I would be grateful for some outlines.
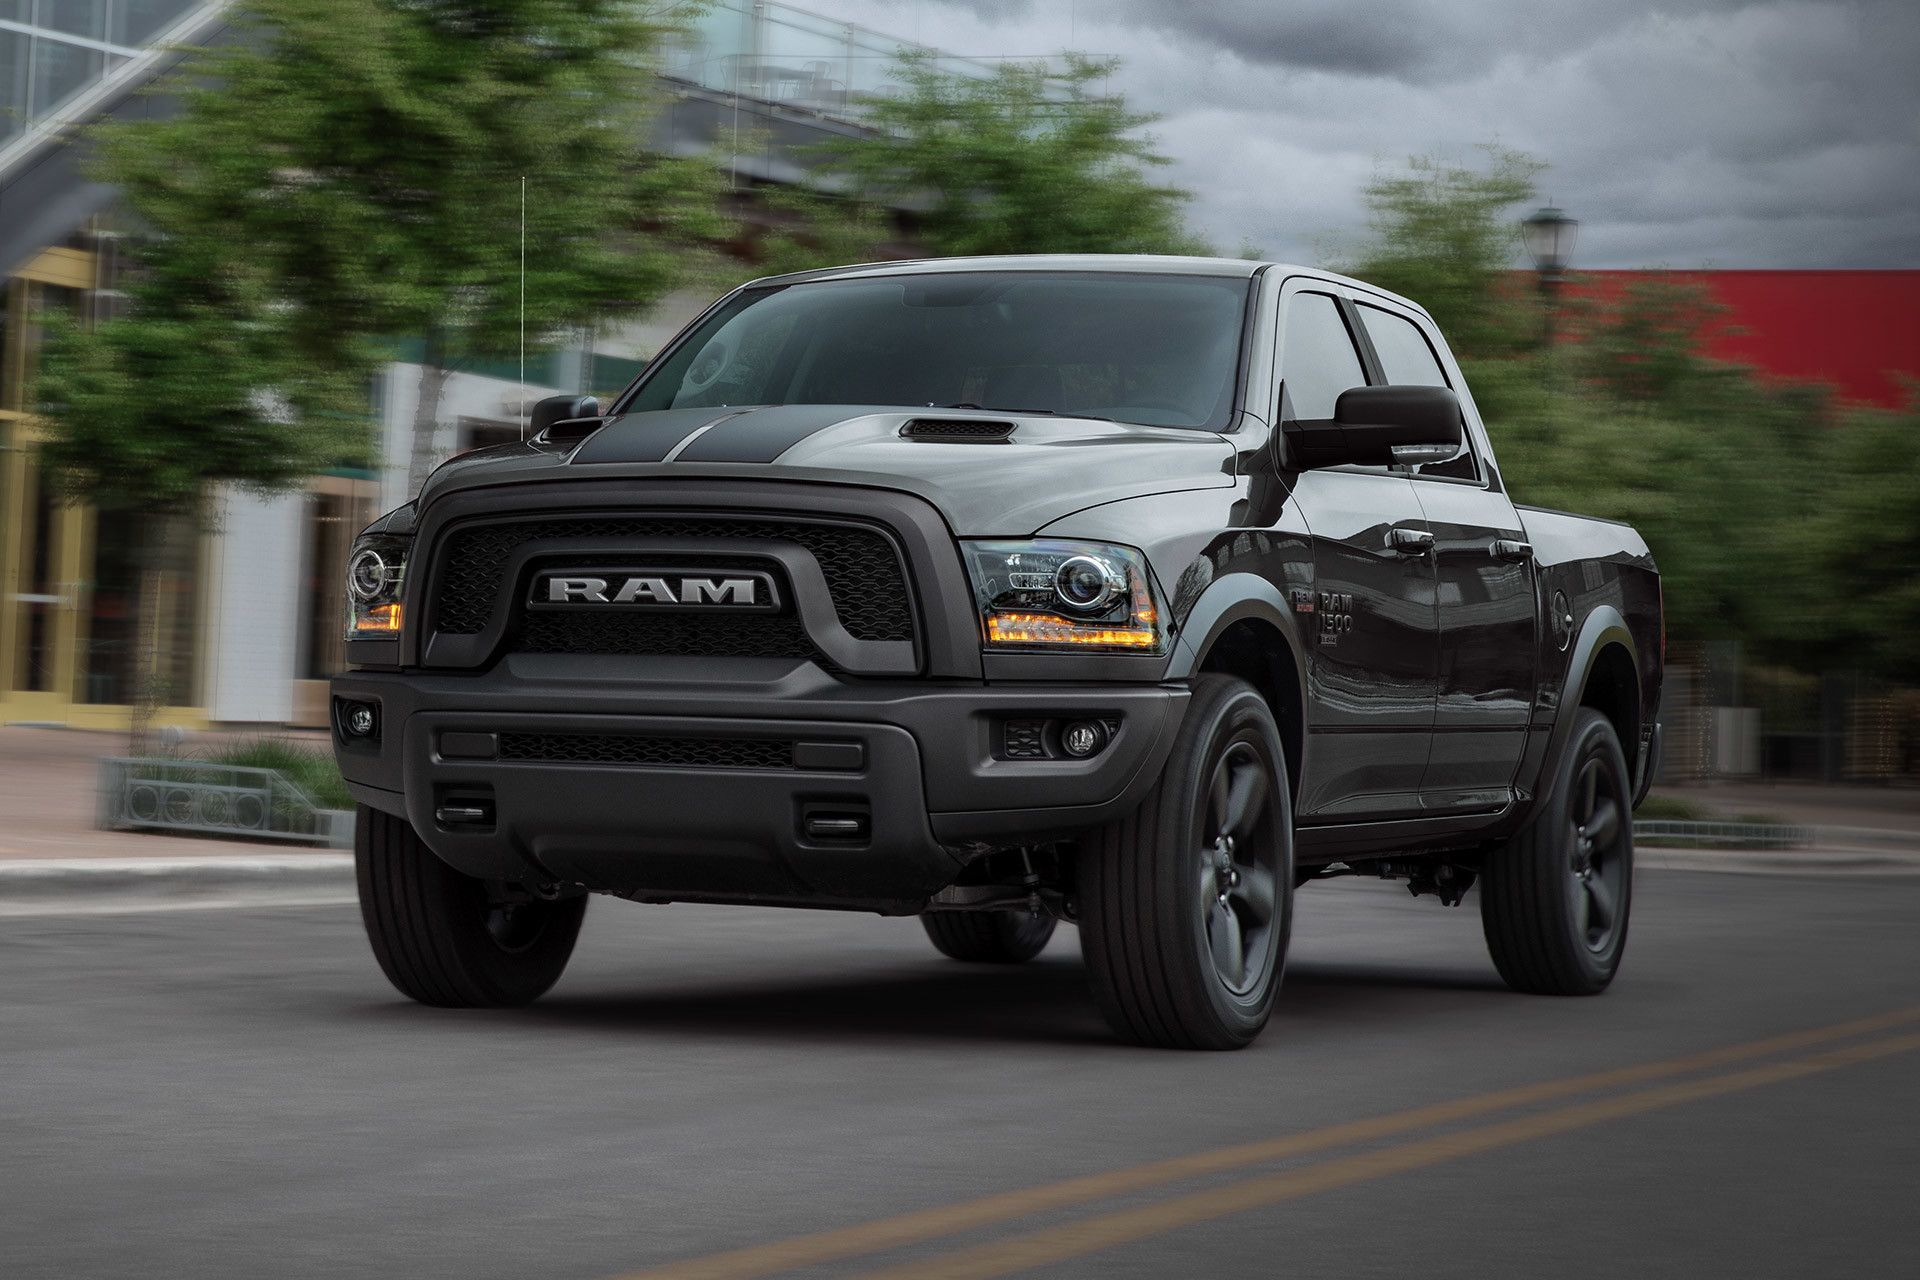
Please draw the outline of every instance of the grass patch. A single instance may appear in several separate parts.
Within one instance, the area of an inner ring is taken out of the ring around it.
[[[1781,816],[1761,813],[1730,814],[1698,802],[1675,797],[1650,795],[1634,813],[1635,819],[1644,820],[1728,823],[1751,825],[1794,825]]]
[[[1697,802],[1669,796],[1648,795],[1632,815],[1637,819],[1671,821],[1694,821],[1711,822],[1724,820],[1717,812]]]
[[[203,747],[195,753],[195,758],[226,766],[276,769],[307,793],[320,808],[352,810],[355,806],[330,749],[323,747],[311,747],[283,737],[267,735],[229,741]]]

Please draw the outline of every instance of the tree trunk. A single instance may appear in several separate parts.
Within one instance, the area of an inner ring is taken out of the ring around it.
[[[135,758],[148,755],[152,722],[165,702],[167,678],[159,669],[162,656],[161,633],[166,569],[173,522],[164,514],[142,517],[142,536],[138,538],[139,582],[134,630],[133,674],[134,686],[130,715],[127,754]]]
[[[446,366],[444,342],[438,332],[428,335],[421,369],[413,431],[411,458],[408,482],[408,497],[417,496],[427,478],[441,460],[437,447],[441,396],[450,373]]]

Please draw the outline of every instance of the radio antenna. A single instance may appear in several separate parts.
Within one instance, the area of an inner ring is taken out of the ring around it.
[[[526,437],[526,431],[529,420],[529,410],[525,403],[525,397],[527,393],[525,358],[526,300],[526,190],[527,180],[524,174],[520,181],[520,321],[519,350],[519,379],[522,396],[520,419],[520,434],[523,442]]]

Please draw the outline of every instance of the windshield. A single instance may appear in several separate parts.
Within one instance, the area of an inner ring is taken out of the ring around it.
[[[1246,279],[1142,274],[1021,272],[935,274],[811,282],[745,293],[713,315],[646,375],[620,409],[627,412],[687,407],[816,404],[967,408],[1090,416],[1140,424],[1224,430],[1230,417],[1249,283]]]

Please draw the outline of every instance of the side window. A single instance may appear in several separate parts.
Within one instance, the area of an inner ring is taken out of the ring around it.
[[[1417,326],[1409,319],[1363,302],[1360,306],[1365,327],[1379,358],[1388,383],[1398,385],[1449,386],[1448,382],[1431,347]]]
[[[1361,302],[1362,320],[1389,385],[1422,385],[1446,387],[1450,385],[1432,347],[1417,325],[1404,316]],[[1423,464],[1417,471],[1417,475],[1474,480],[1480,478],[1470,442],[1458,455],[1444,462]]]
[[[1334,297],[1319,293],[1296,293],[1288,302],[1279,371],[1294,419],[1308,421],[1332,419],[1338,394],[1350,388],[1367,384],[1364,368]]]

